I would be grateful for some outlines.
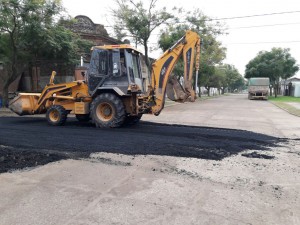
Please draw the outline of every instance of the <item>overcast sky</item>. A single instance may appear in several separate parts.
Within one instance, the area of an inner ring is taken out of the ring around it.
[[[187,10],[191,10],[198,8],[206,15],[212,18],[226,18],[250,16],[252,17],[230,19],[222,20],[228,28],[228,35],[220,37],[219,39],[227,49],[227,56],[224,62],[235,65],[241,74],[244,75],[245,65],[262,50],[270,51],[272,47],[290,48],[292,56],[296,59],[298,64],[300,64],[300,0],[205,0],[158,0],[157,8],[165,6],[171,8],[175,6],[182,7]],[[93,22],[107,26],[108,33],[110,32],[109,27],[113,24],[110,15],[110,9],[116,7],[113,0],[87,0],[83,1],[75,0],[63,0],[63,4],[68,12],[71,16],[82,15],[88,16]],[[152,33],[154,34],[150,41],[152,47],[156,47],[157,37],[159,33],[159,28]],[[155,58],[159,56],[162,52],[158,51],[154,51],[149,55]],[[296,75],[300,78],[300,72]],[[252,16],[254,15],[265,15],[263,16]],[[143,1],[147,4],[147,0]]]

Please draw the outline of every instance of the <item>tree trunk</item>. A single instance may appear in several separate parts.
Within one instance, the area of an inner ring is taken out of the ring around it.
[[[8,103],[8,90],[9,86],[17,77],[17,56],[18,52],[14,39],[13,33],[10,33],[10,37],[13,50],[12,53],[11,60],[11,64],[7,65],[6,66],[6,77],[4,77],[3,92],[3,106],[6,107],[7,107]]]
[[[7,106],[9,102],[9,88],[10,84],[11,84],[16,80],[20,73],[19,71],[24,71],[25,67],[26,69],[25,65],[19,65],[18,69],[17,66],[10,65],[9,67],[11,67],[10,70],[6,70],[4,77],[3,86],[3,107],[7,107]]]
[[[8,86],[10,86],[5,84],[3,87],[3,91],[2,95],[3,99],[2,98],[3,103],[2,101],[2,106],[3,108],[8,106]]]
[[[278,81],[277,88],[277,94],[280,95],[282,94],[281,91],[280,85]]]
[[[144,41],[144,46],[145,56],[145,60],[146,66],[147,66],[149,71],[152,72],[151,70],[152,68],[151,69],[148,55],[148,50],[147,41]]]
[[[200,75],[198,75],[198,81],[197,85],[198,89],[198,97],[202,98],[201,97],[201,92],[200,79]],[[196,89],[195,91],[197,91]]]
[[[14,80],[12,76],[12,73],[9,71],[5,70],[4,74],[3,89],[3,104],[2,102],[3,107],[7,107],[9,99],[7,98],[9,97],[8,94],[9,89],[8,91],[10,85]]]
[[[206,88],[208,92],[208,96],[210,96],[210,87],[208,87]]]
[[[16,42],[16,37],[15,28],[17,27],[17,23],[15,19],[14,21],[15,25],[13,31],[11,32],[9,32],[10,42],[12,49],[12,54],[10,60],[10,62],[6,65],[4,71],[5,69],[6,77],[4,74],[3,95],[3,105],[5,108],[8,104],[8,90],[9,86],[18,76],[18,71],[17,66],[19,66],[18,63],[18,50]]]

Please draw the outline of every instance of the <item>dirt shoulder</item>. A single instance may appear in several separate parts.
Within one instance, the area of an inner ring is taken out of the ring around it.
[[[1,108],[0,106],[0,117],[3,116],[18,116],[10,110],[11,109],[5,108]]]
[[[288,102],[277,102],[271,101],[273,104],[282,109],[293,115],[300,117],[300,103]]]

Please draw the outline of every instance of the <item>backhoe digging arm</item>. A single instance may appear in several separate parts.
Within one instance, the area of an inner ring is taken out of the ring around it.
[[[158,59],[155,61],[152,67],[152,79],[151,84],[149,90],[148,99],[152,99],[153,105],[151,108],[151,112],[156,115],[159,115],[164,106],[166,92],[172,100],[179,102],[191,101],[195,101],[195,92],[192,87],[192,83],[194,66],[196,59],[196,70],[199,71],[200,47],[200,38],[198,34],[192,31],[187,31],[185,35],[179,40],[168,50]],[[174,67],[178,60],[183,54],[184,66],[184,83],[183,88],[175,77],[171,77],[172,71]]]

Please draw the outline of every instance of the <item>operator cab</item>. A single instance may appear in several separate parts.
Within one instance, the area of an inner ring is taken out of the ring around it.
[[[141,53],[129,45],[109,45],[105,46],[99,46],[93,47],[92,52],[90,63],[87,75],[89,91],[92,96],[99,90],[108,89],[112,89],[120,95],[125,95],[129,94],[128,91],[130,85],[135,84],[144,92],[145,88],[143,84],[142,75],[141,63],[140,59]]]

